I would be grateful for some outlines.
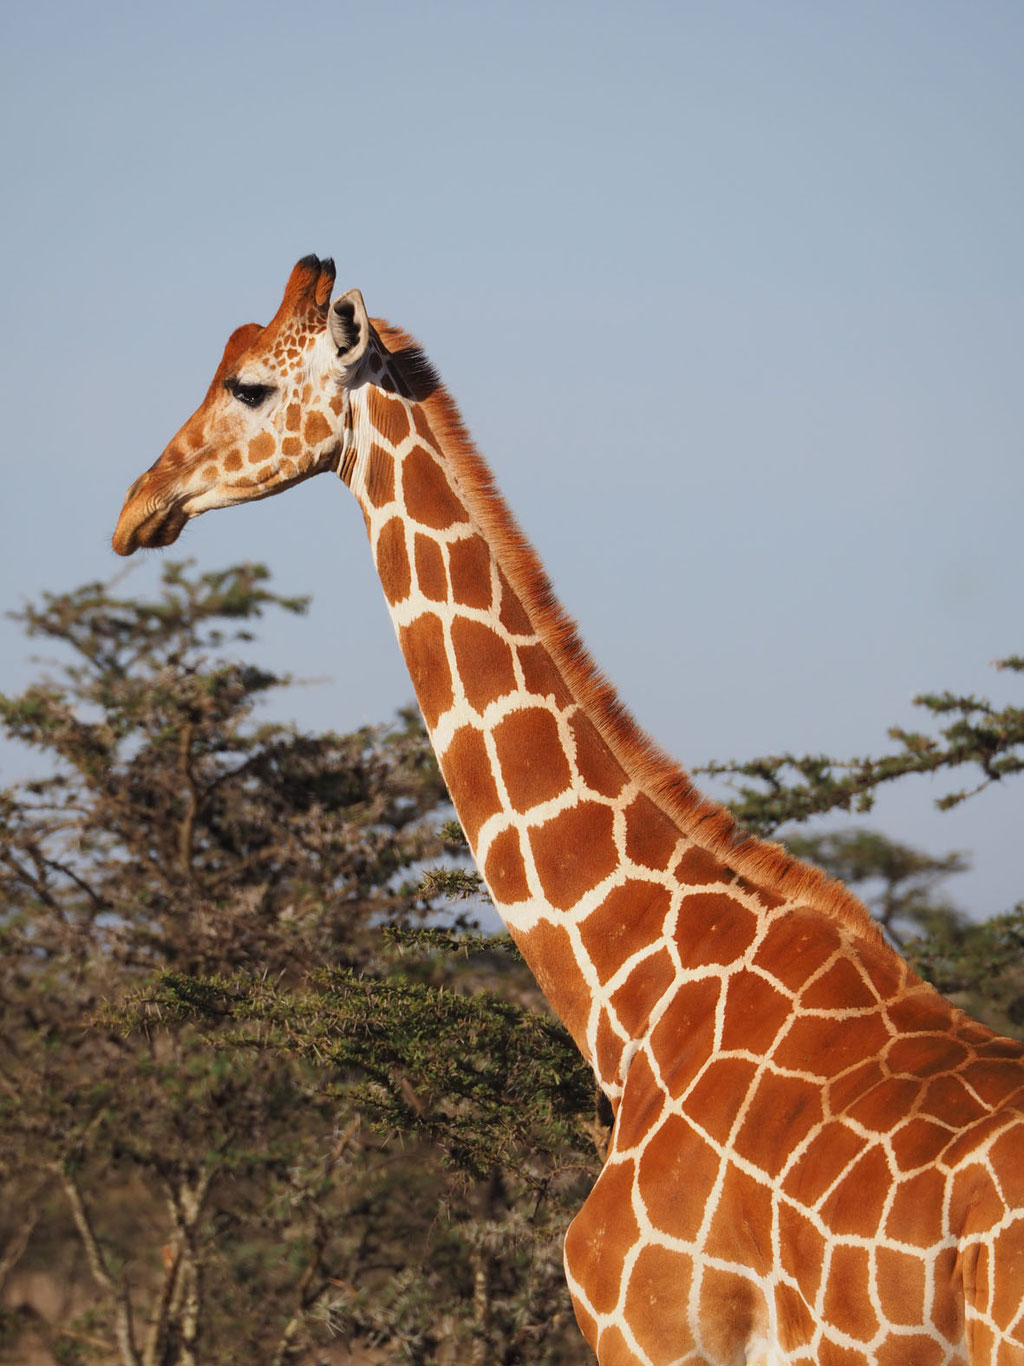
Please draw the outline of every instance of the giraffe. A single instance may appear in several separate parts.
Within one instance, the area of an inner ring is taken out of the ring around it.
[[[452,799],[496,907],[558,1015],[591,1065],[615,1115],[605,1166],[565,1238],[565,1270],[579,1325],[603,1366],[779,1366],[935,1366],[1024,1364],[1024,1049],[966,1017],[910,971],[850,892],[772,845],[748,837],[641,733],[586,652],[423,352],[404,332],[368,316],[358,289],[332,300],[335,264],[310,255],[294,266],[274,320],[234,331],[202,405],[128,492],[112,542],[119,555],[174,542],[187,520],[208,509],[268,496],[320,472],[336,472],[360,504],[386,601]]]

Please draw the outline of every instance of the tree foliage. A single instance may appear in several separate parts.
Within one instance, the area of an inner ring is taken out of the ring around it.
[[[584,1362],[591,1359],[575,1329],[560,1269],[563,1230],[598,1169],[610,1118],[566,1032],[552,1019],[510,941],[473,928],[481,893],[417,715],[350,735],[314,734],[260,720],[259,704],[290,681],[243,660],[259,616],[306,606],[272,592],[265,570],[244,564],[213,575],[169,563],[159,597],[147,601],[95,583],[19,613],[27,632],[60,653],[46,675],[18,697],[0,697],[4,730],[43,757],[44,775],[0,791],[0,1292],[0,1361],[89,1361],[134,1366],[252,1362]],[[982,925],[967,920],[945,896],[943,881],[965,867],[963,855],[928,856],[866,829],[791,835],[790,846],[855,886],[921,972],[1005,1032],[1024,1027],[1024,905]],[[737,816],[762,835],[829,810],[867,811],[879,786],[916,772],[974,772],[970,783],[942,800],[947,806],[1021,771],[1024,711],[942,694],[920,699],[937,734],[892,731],[896,750],[878,759],[779,756],[713,767],[738,785]],[[47,1309],[27,1290],[34,1274],[64,1284],[63,1306]]]
[[[444,1337],[473,1336],[482,1317],[453,1248],[469,1248],[468,1179],[437,1167],[433,1129],[395,1141],[378,1016],[393,1026],[405,1009],[411,1027],[392,1044],[409,1050],[430,1028],[396,992],[381,927],[421,925],[431,905],[418,888],[420,864],[441,850],[436,834],[445,790],[415,715],[392,727],[314,736],[257,720],[257,702],[289,680],[226,656],[250,641],[252,621],[268,610],[301,611],[303,602],[274,595],[258,566],[202,575],[170,564],[159,599],[142,602],[95,583],[20,614],[27,630],[63,651],[48,675],[20,696],[0,699],[5,731],[46,756],[47,775],[4,791],[0,865],[0,1175],[5,1189],[0,1275],[16,1303],[18,1276],[56,1245],[69,1280],[78,1261],[82,1309],[55,1324],[7,1322],[14,1361],[24,1354],[28,1327],[57,1354],[93,1355],[127,1364],[296,1360],[340,1326],[350,1335],[424,1361]],[[117,1006],[134,992],[210,1003],[207,978],[229,973],[253,992],[290,989],[296,1006],[287,1037],[310,1047],[279,1047],[272,1020],[238,1034],[226,1012],[202,1011],[201,1028],[156,1005],[129,1031]],[[481,1043],[477,1101],[525,1065],[510,1049],[505,1069],[485,1059],[502,1014],[496,1001],[490,1033]],[[315,1021],[332,1028],[347,1003],[355,1017],[346,1055],[313,1042]],[[439,1231],[438,1205],[460,1201],[462,1232]],[[422,966],[413,989],[445,995]],[[439,1243],[443,1274],[422,1275]],[[534,1043],[554,1025],[538,1015]]]
[[[891,727],[888,736],[897,743],[896,751],[879,756],[841,760],[824,755],[771,755],[745,761],[710,764],[697,772],[727,779],[736,793],[730,804],[740,824],[756,834],[771,834],[790,821],[800,822],[831,811],[870,812],[879,787],[909,776],[966,770],[974,781],[951,790],[937,800],[938,809],[948,809],[1024,770],[1024,707],[1012,705],[1000,708],[983,698],[946,692],[916,696],[913,704],[929,714],[939,734]],[[1024,671],[1024,657],[1013,655],[996,662],[995,668],[1018,673]]]

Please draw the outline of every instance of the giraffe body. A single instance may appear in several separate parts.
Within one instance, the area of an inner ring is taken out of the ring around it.
[[[119,553],[174,541],[187,519],[208,508],[269,495],[320,471],[335,470],[358,498],[389,610],[453,801],[496,905],[553,1006],[592,1065],[616,1115],[607,1163],[566,1237],[566,1271],[580,1326],[603,1366],[782,1366],[1007,1366],[1024,1364],[1024,1050],[967,1018],[911,973],[850,894],[769,844],[738,838],[727,813],[700,797],[683,774],[639,733],[586,655],[432,370],[407,336],[367,317],[357,291],[330,304],[334,265],[311,257],[296,265],[274,321],[233,333],[205,401],[158,460],[130,489],[113,541]]]

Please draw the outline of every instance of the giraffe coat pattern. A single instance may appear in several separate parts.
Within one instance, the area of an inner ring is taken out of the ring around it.
[[[594,1069],[616,1115],[606,1164],[566,1238],[566,1272],[580,1327],[603,1366],[782,1366],[1021,1366],[1024,1361],[1024,1049],[966,1017],[910,972],[851,894],[774,846],[743,837],[637,729],[590,661],[423,353],[403,332],[368,318],[357,290],[331,303],[334,263],[307,256],[294,268],[275,319],[234,332],[203,404],[128,494],[113,539],[118,553],[174,542],[188,518],[208,509],[271,495],[317,473],[336,471],[358,499],[389,611],[451,796],[496,906],[550,1001]]]

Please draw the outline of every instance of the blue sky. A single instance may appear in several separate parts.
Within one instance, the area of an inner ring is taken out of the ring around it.
[[[339,290],[359,285],[370,309],[416,333],[436,363],[588,642],[643,725],[685,763],[776,751],[879,752],[890,723],[914,724],[913,693],[945,687],[1009,699],[1013,689],[988,663],[1024,646],[1020,631],[1024,309],[1024,7],[1013,3],[601,3],[193,3],[13,3],[0,49],[3,412],[2,605],[120,571],[108,541],[125,490],[199,402],[231,328],[273,314],[291,264],[308,251],[336,257]],[[351,496],[326,477],[275,500],[200,518],[171,553],[213,569],[244,558],[267,561],[282,591],[314,593],[312,618],[266,625],[259,650],[313,683],[290,697],[296,720],[315,728],[384,720],[411,695]],[[976,914],[993,914],[1020,897],[1021,790],[1008,787],[950,816],[932,810],[940,786],[919,782],[880,803],[878,824],[933,851],[971,850],[977,870],[949,889]],[[0,624],[1,688],[13,692],[33,676],[26,644],[7,621]],[[130,578],[141,593],[157,580],[158,554]],[[16,777],[21,759],[5,749],[2,778]]]

